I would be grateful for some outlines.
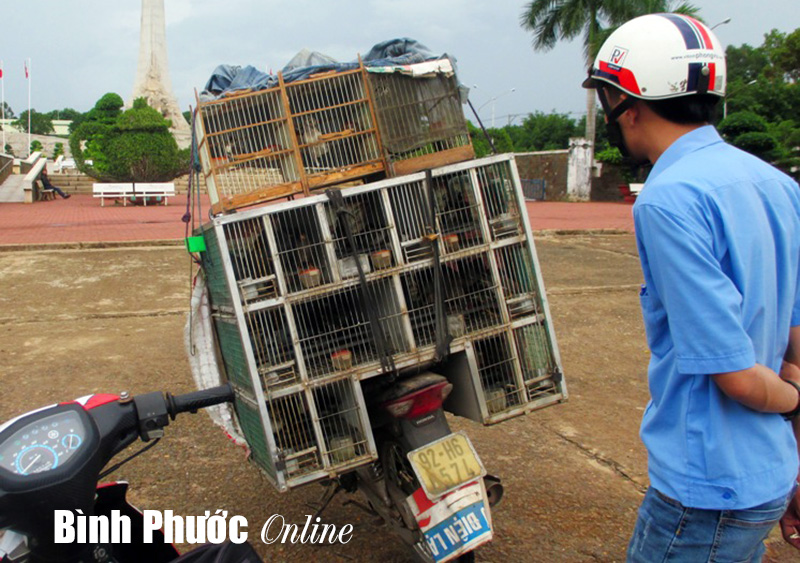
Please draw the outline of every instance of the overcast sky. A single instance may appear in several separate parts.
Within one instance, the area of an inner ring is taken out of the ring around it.
[[[173,90],[183,110],[194,104],[194,89],[201,90],[215,66],[224,63],[278,70],[302,48],[318,51],[342,61],[351,61],[380,41],[398,37],[412,37],[438,53],[446,52],[457,57],[460,81],[473,88],[470,97],[486,123],[490,126],[493,106],[497,126],[536,110],[547,112],[554,110],[578,116],[585,112],[585,94],[579,85],[584,75],[581,41],[561,44],[545,54],[532,51],[531,37],[518,24],[526,0],[294,0],[286,3],[273,0],[165,0],[168,53]],[[41,112],[68,107],[87,112],[105,92],[116,92],[127,100],[131,95],[138,59],[141,0],[40,0],[36,2],[15,2],[4,8],[0,34],[0,57],[3,61],[5,100],[17,114],[28,108],[28,93],[22,61],[31,58],[31,106]],[[710,26],[729,17],[732,22],[715,29],[722,43],[760,45],[764,34],[774,28],[787,32],[800,26],[799,0],[694,0],[701,9],[700,15]]]

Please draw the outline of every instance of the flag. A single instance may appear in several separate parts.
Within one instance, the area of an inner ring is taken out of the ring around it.
[[[29,78],[29,74],[27,62],[26,60],[24,63],[25,76],[27,80]]]

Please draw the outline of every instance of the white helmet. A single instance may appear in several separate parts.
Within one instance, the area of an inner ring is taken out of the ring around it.
[[[600,49],[587,79],[582,85],[587,88],[596,88],[605,82],[636,98],[654,100],[706,93],[723,97],[725,93],[726,71],[725,52],[717,38],[707,26],[691,17],[670,13],[646,15],[630,20],[613,32]]]

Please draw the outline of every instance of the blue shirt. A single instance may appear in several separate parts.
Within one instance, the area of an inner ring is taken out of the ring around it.
[[[746,369],[758,363],[778,372],[787,346],[790,327],[800,325],[800,187],[791,179],[759,159],[725,143],[712,126],[701,127],[681,137],[664,152],[654,166],[633,208],[638,248],[645,282],[640,299],[651,357],[648,376],[651,398],[643,417],[641,436],[648,453],[651,486],[689,507],[721,510],[753,507],[788,494],[798,473],[797,445],[789,423],[778,414],[759,413],[726,396],[709,375]]]

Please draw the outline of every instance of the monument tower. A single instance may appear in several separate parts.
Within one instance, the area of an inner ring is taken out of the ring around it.
[[[173,92],[169,72],[166,43],[164,0],[142,0],[140,44],[137,73],[132,96],[132,100],[142,97],[146,98],[150,106],[160,111],[165,118],[172,121],[172,131],[180,146],[188,143],[190,128],[183,116]]]

